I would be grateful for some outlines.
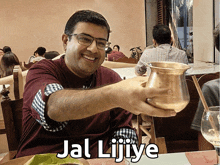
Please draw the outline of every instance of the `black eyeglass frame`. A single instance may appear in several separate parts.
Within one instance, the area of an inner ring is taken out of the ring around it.
[[[85,46],[90,46],[93,42],[95,39],[96,43],[96,47],[101,50],[105,50],[106,51],[110,45],[111,43],[112,42],[108,42],[106,39],[100,38],[96,38],[87,34],[81,33],[79,34],[70,34],[67,36],[76,36],[78,43]],[[92,40],[90,44],[83,43],[79,41],[78,36],[80,35],[84,35],[82,36],[90,37]],[[105,47],[101,48],[103,47],[98,46],[97,41],[98,40],[106,41]]]

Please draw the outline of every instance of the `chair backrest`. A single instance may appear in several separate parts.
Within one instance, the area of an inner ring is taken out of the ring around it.
[[[33,65],[36,63],[31,62],[27,64],[24,62],[24,66],[27,70],[28,69]]]
[[[133,58],[124,57],[120,58],[116,60],[113,58],[114,63],[115,62],[119,62],[130,63],[136,64],[137,62],[138,61],[134,58]]]
[[[1,103],[3,115],[5,126],[7,139],[9,151],[13,151],[17,150],[18,146],[22,131],[22,115],[23,97],[22,99],[14,100],[10,100],[8,96],[8,98],[6,97]]]
[[[58,56],[60,54],[56,51],[49,51],[45,53],[44,57],[47,59],[52,59]]]
[[[16,65],[14,66],[13,75],[8,76],[1,78],[0,79],[0,85],[2,85],[9,84],[10,86],[10,91],[9,96],[12,100],[22,98],[24,86],[26,82],[26,77],[28,70],[22,72],[20,65]]]
[[[156,136],[161,136],[166,138],[168,152],[173,152],[175,148],[175,152],[180,152],[193,151],[198,150],[198,142],[197,135],[198,131],[196,131],[190,128],[193,119],[198,105],[199,97],[198,92],[191,77],[192,76],[186,76],[186,80],[188,87],[190,97],[190,101],[188,105],[180,112],[174,117],[164,118],[154,118]],[[219,73],[213,73],[215,74],[198,75],[195,77],[199,78],[199,83],[201,87],[204,83],[213,79],[219,78]],[[182,144],[183,144],[184,143],[183,147],[178,146]]]
[[[102,64],[102,66],[113,69],[114,68],[125,68],[134,67],[137,65],[135,64],[130,63],[118,62],[108,61],[104,61]]]
[[[21,67],[18,65],[16,65],[13,70],[13,84],[14,90],[15,100],[11,100],[8,95],[9,93],[9,89],[5,88],[1,91],[2,96],[2,100],[1,105],[3,116],[5,126],[5,130],[7,138],[9,151],[12,151],[17,150],[22,131],[22,116],[23,96],[23,87],[24,89],[23,82],[24,84]]]
[[[20,66],[18,65],[14,66],[13,75],[5,77],[0,79],[0,85],[9,84],[10,84],[9,89],[3,87],[3,90],[1,92],[3,102],[6,99],[10,99],[8,98],[15,100],[21,99],[23,97],[23,93],[24,85],[26,81],[26,72],[27,74],[26,70],[23,75],[23,73]],[[4,120],[0,120],[0,134],[5,134],[6,132],[6,130]],[[3,108],[7,107],[8,106],[3,106]],[[9,93],[9,97],[8,95]],[[7,113],[6,115],[8,115]]]
[[[22,98],[23,98],[24,84],[25,84],[24,79],[25,77],[26,79],[26,75],[23,79],[21,67],[18,65],[16,65],[13,70],[13,74],[14,86],[14,92],[15,100]]]

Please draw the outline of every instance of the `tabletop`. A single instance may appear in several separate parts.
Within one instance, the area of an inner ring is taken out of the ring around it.
[[[190,164],[186,156],[185,157],[185,153],[181,152],[183,153],[176,153],[164,154],[160,154],[159,153],[158,158],[154,159],[151,159],[144,155],[141,158],[139,162],[135,163],[131,163],[130,159],[129,162],[130,160],[130,165],[144,165],[148,164],[151,165],[163,165],[161,164],[166,165],[190,165]]]
[[[210,63],[197,63],[195,64],[189,64],[189,65],[191,68],[186,71],[186,76],[189,76],[203,74],[207,74],[220,72],[220,65],[218,65]],[[127,79],[136,77],[135,70],[135,68],[133,67],[129,67],[127,68],[115,68],[111,70],[113,70],[119,74],[122,79],[124,79],[124,77]]]
[[[199,151],[185,152],[175,153],[159,154],[157,159],[151,159],[146,156],[147,155],[142,155],[141,159],[136,163],[131,163],[131,158],[127,158],[127,159],[130,163],[130,165],[147,165],[145,164],[155,165],[202,165],[200,164],[212,165],[217,162],[216,151],[214,150],[210,150],[208,151]],[[126,164],[124,163],[114,163],[115,159],[111,158],[98,158],[96,159],[86,159],[87,163],[88,161],[90,165],[101,165],[105,164],[105,165],[109,164],[113,165],[114,164]],[[30,156],[27,156],[11,160],[2,164],[3,165],[23,165],[28,162],[33,156],[34,155]]]

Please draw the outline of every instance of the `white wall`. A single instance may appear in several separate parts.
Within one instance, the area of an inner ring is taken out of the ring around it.
[[[0,7],[1,5],[0,14],[0,48],[6,45],[11,47],[13,52],[19,57],[20,61],[27,61],[28,59],[39,46],[44,46],[48,51],[55,50],[62,54],[63,52],[61,38],[66,23],[70,16],[76,11],[82,9],[87,9],[94,10],[101,13],[109,22],[112,31],[110,38],[111,46],[116,44],[120,45],[122,51],[125,55],[130,56],[130,48],[137,46],[144,48],[146,44],[145,33],[145,15],[144,0],[0,0]]]
[[[211,0],[194,0],[193,3],[193,35],[194,55],[194,63],[196,63],[200,61],[208,61],[213,62],[214,45],[213,42],[213,1]]]

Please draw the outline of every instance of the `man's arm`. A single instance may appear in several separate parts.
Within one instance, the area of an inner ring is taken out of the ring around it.
[[[147,81],[145,77],[138,77],[132,79],[124,80],[117,83],[94,89],[84,90],[61,90],[51,94],[46,104],[46,110],[49,117],[54,120],[59,122],[71,120],[81,119],[109,110],[113,108],[120,107],[134,114],[143,114],[152,116],[163,117],[174,116],[177,114],[172,110],[165,110],[153,107],[145,102],[146,98],[150,98],[155,96],[164,94],[169,95],[167,94],[171,92],[167,89],[152,89],[144,88],[142,84]]]
[[[135,73],[137,76],[141,76],[146,73],[147,69],[146,63],[147,55],[147,51],[144,51],[138,62],[135,67]]]

